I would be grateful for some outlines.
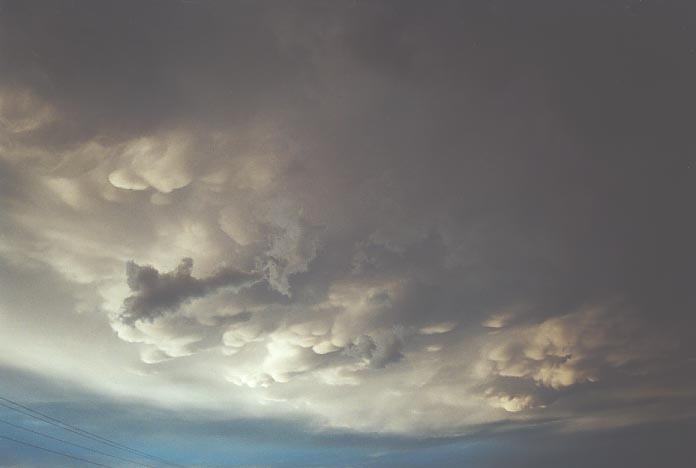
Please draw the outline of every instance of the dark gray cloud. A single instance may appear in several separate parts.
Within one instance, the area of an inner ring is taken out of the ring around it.
[[[242,271],[232,268],[225,268],[220,270],[214,275],[199,279],[192,276],[193,260],[185,257],[173,271],[166,273],[161,273],[156,269],[150,266],[142,266],[130,261],[126,268],[127,282],[130,289],[133,294],[124,300],[123,310],[119,318],[125,323],[131,325],[140,320],[151,321],[164,314],[176,312],[181,305],[187,302],[204,296],[221,288],[245,286],[259,279],[259,275]]]
[[[368,335],[361,335],[356,338],[354,342],[349,344],[345,349],[345,353],[351,357],[367,361],[369,367],[378,369],[382,368],[391,363],[397,362],[403,358],[401,351],[403,344],[403,340],[399,329],[392,332],[381,334],[376,337],[372,337]]]

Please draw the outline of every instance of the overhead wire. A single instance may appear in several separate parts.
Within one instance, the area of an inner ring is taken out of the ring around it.
[[[64,422],[58,419],[28,407],[5,397],[0,396],[0,406],[25,415],[38,420],[91,440],[111,447],[117,449],[171,466],[183,468],[183,466],[168,461],[160,457],[132,448],[78,427]]]
[[[153,466],[141,463],[141,462],[125,458],[102,451],[94,448],[82,445],[44,433],[1,419],[0,418],[0,423],[30,433],[68,445],[95,453],[139,466],[150,468],[154,468]]]
[[[114,468],[110,466],[80,457],[76,456],[56,450],[51,449],[16,439],[6,436],[0,434],[0,439],[2,439],[33,448],[55,454],[75,460],[90,464],[92,465],[99,466],[106,468]]]

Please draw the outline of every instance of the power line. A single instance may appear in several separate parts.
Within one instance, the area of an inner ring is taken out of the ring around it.
[[[175,464],[161,458],[124,445],[91,432],[69,424],[9,399],[0,396],[0,400],[7,402],[18,407],[18,408],[0,402],[1,406],[47,423],[78,435],[109,446],[124,451],[172,466],[183,468],[182,465]]]
[[[44,451],[59,455],[86,463],[107,468],[113,468],[108,465],[106,465],[83,458],[74,456],[66,453],[50,449],[8,437],[6,436],[0,435],[0,439],[11,441],[16,443]]]
[[[37,431],[0,419],[0,423],[34,434],[56,441],[95,453],[137,465],[149,468],[155,468],[150,465],[142,464],[142,463],[105,452],[89,447],[78,444],[56,437]]]
[[[17,406],[18,408],[0,402],[0,406],[7,408],[11,410],[41,421],[72,433],[102,444],[136,455],[148,458],[173,466],[181,466],[172,464],[160,458],[132,448],[77,427],[71,425],[45,414],[3,397],[0,397],[0,400],[5,401]]]
[[[104,442],[97,438],[80,433],[80,432],[56,423],[51,421],[51,420],[43,417],[34,415],[29,412],[10,406],[0,402],[0,406],[4,407],[11,410],[38,420],[72,433],[86,438],[93,441],[107,445],[114,448],[127,451],[128,453],[132,453],[128,450],[122,449],[116,445],[111,443]]]

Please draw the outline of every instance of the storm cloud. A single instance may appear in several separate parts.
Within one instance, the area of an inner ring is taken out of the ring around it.
[[[142,320],[151,321],[158,316],[171,312],[176,312],[180,305],[196,298],[200,298],[211,292],[224,287],[238,287],[249,284],[259,276],[229,268],[220,270],[213,275],[202,279],[192,277],[193,262],[192,258],[184,258],[179,264],[174,271],[162,274],[151,266],[141,266],[132,261],[127,263],[126,269],[127,281],[129,287],[134,294],[128,297],[124,301],[123,311],[119,318],[126,323],[132,325],[135,321]]]
[[[439,1],[235,2],[45,2],[29,0],[0,2],[0,365],[71,382],[106,398],[180,410],[193,420],[204,409],[222,418],[274,421],[325,433],[342,430],[367,439],[378,434],[421,442],[484,433],[514,445],[529,428],[596,446],[599,431],[693,425],[696,363],[693,280],[696,276],[696,186],[691,116],[696,105],[695,6],[688,2]],[[561,449],[547,466],[563,465]]]

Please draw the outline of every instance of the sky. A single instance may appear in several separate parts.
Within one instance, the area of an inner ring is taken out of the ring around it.
[[[21,414],[8,400],[155,457],[137,465],[307,467],[696,467],[696,429],[696,140],[696,3],[684,0],[269,1],[68,1],[0,0],[0,398],[0,462],[1,467],[90,467],[55,451],[115,467],[136,465],[45,437],[49,435],[126,458],[135,456]]]

